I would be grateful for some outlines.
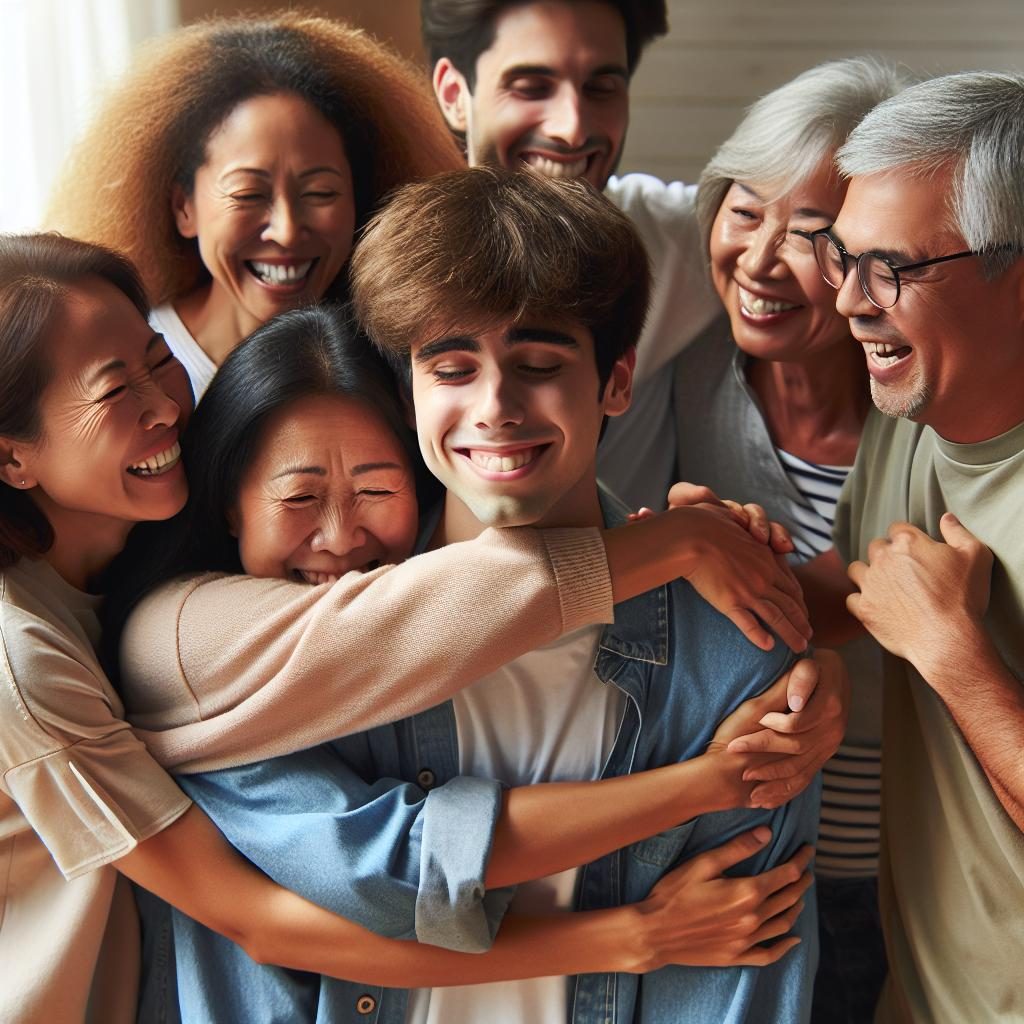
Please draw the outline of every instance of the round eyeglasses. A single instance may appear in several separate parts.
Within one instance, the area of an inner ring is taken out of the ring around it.
[[[901,290],[900,273],[967,257],[980,255],[979,251],[969,250],[904,265],[895,265],[890,259],[878,253],[866,252],[856,255],[849,253],[830,233],[830,227],[811,232],[793,231],[810,240],[818,267],[824,280],[836,290],[841,289],[852,266],[856,265],[859,283],[867,299],[879,309],[888,309],[895,305],[899,298]]]

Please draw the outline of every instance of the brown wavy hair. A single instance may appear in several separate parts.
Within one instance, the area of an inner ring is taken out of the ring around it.
[[[286,11],[266,18],[222,17],[189,26],[145,44],[128,72],[111,88],[87,132],[74,149],[57,184],[46,219],[48,227],[125,252],[138,268],[153,306],[186,295],[208,278],[195,240],[179,236],[172,213],[171,196],[175,183],[190,193],[196,169],[204,162],[206,141],[238,104],[254,96],[285,92],[301,96],[339,129],[354,174],[357,231],[380,199],[398,185],[458,167],[464,162],[438,111],[425,74],[361,30],[331,19]]]

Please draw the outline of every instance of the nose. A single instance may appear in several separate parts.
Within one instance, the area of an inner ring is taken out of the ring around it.
[[[270,210],[270,216],[261,236],[262,240],[275,242],[283,248],[290,248],[294,246],[301,234],[302,226],[299,211],[288,195],[280,195],[275,198]]]
[[[519,393],[519,386],[506,375],[496,371],[482,378],[476,391],[475,407],[473,411],[475,426],[480,429],[496,429],[522,424],[524,417],[524,404]]]
[[[786,276],[787,268],[785,263],[778,258],[778,249],[786,236],[762,223],[748,240],[746,246],[737,258],[737,264],[750,279],[773,277],[780,278]]]
[[[588,136],[580,93],[572,83],[563,83],[549,99],[544,124],[544,131],[548,138],[569,148],[576,149],[583,146]]]
[[[310,538],[310,549],[314,552],[325,552],[338,556],[343,556],[367,543],[367,535],[358,512],[352,509],[341,510],[336,504],[324,507],[320,520]]]
[[[856,267],[850,265],[842,285],[838,291],[836,301],[836,308],[838,313],[846,318],[851,319],[867,316],[873,318],[879,315],[882,311],[867,298],[861,285]]]
[[[144,391],[144,405],[140,421],[143,428],[147,430],[160,427],[168,427],[176,424],[181,416],[181,408],[157,383],[151,383]]]

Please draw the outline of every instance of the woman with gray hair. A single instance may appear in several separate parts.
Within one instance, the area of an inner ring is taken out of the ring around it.
[[[697,211],[714,285],[726,310],[677,361],[674,401],[678,433],[679,479],[698,481],[729,498],[759,503],[792,533],[796,561],[804,561],[829,548],[836,499],[853,462],[870,400],[863,355],[852,340],[847,321],[835,311],[835,292],[820,278],[809,234],[832,223],[843,201],[846,186],[833,164],[835,153],[864,115],[904,85],[897,71],[872,59],[847,59],[816,66],[759,100],[707,165],[700,180]],[[815,990],[815,1022],[869,1022],[887,966],[877,912],[880,774],[880,683],[877,651],[869,641],[859,641],[842,651],[854,685],[846,741],[825,769],[817,869],[822,958]]]

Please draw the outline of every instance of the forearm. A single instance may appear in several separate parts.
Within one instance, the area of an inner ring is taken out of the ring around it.
[[[933,655],[913,659],[924,678],[943,699],[989,780],[998,799],[1017,826],[1024,832],[1024,688],[1002,660],[984,626],[975,622],[963,622],[945,631],[951,641]]]
[[[794,572],[801,586],[814,630],[814,643],[819,646],[830,647],[840,646],[863,634],[865,628],[847,611],[846,598],[856,590],[847,575],[845,566],[836,549],[832,548],[810,561],[794,567]]]
[[[718,754],[698,757],[686,762],[622,777],[588,782],[547,783],[508,790],[496,828],[485,880],[489,889],[550,875],[594,860],[610,852],[663,831],[699,815],[739,805],[742,768],[739,755]],[[736,784],[728,786],[723,768],[731,762]]]

